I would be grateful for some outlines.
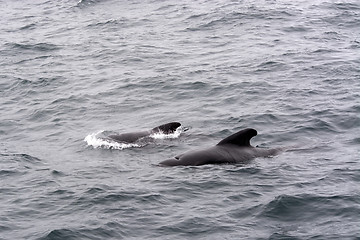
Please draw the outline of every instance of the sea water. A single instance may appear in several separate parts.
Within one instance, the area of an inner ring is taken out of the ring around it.
[[[360,239],[360,27],[360,1],[305,0],[297,1],[276,0],[244,1],[217,0],[183,1],[133,1],[99,0],[21,1],[1,0],[0,5],[0,180],[0,239],[342,239]],[[285,147],[290,150],[271,158],[257,158],[248,163],[233,165],[208,165],[196,167],[159,167],[157,163],[187,151],[213,146],[227,136],[248,127],[256,129],[259,134],[251,140],[252,145],[265,148]],[[144,144],[110,146],[108,142],[99,143],[99,136],[108,132],[120,133],[149,130],[159,125],[177,120],[187,130],[172,138],[162,136],[153,138]]]

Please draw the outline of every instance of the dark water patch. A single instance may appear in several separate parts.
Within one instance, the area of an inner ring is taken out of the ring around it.
[[[34,80],[31,81],[31,85],[35,87],[44,87],[52,85],[55,87],[55,86],[59,86],[65,82],[66,80],[63,76],[59,75],[58,76],[50,77],[39,77],[38,79]]]
[[[22,89],[23,87],[28,86],[32,84],[32,81],[29,79],[20,77],[16,77],[14,78],[13,79],[12,84],[10,88],[10,90],[17,90],[17,88],[18,88]]]
[[[11,225],[7,225],[3,219],[1,219],[0,220],[2,220],[2,223],[0,223],[0,232],[6,233],[4,232],[9,231],[10,231],[16,228],[16,226]],[[0,239],[4,239],[2,238],[0,238]]]
[[[178,6],[177,4],[173,4],[169,2],[167,3],[165,3],[165,5],[160,6],[153,11],[157,13],[163,11],[167,12],[165,13],[170,13],[177,12],[178,10]]]
[[[55,45],[56,44],[46,43],[27,44],[16,43],[12,43],[10,44],[6,44],[10,47],[15,50],[21,51],[25,51],[44,52],[51,52],[59,49],[59,46]]]
[[[211,89],[209,84],[205,82],[199,81],[195,81],[197,82],[191,82],[182,84],[178,86],[178,90],[175,92],[174,97],[178,99],[194,99],[195,95],[194,94],[198,95],[199,96],[206,96],[208,92]]]
[[[332,124],[327,121],[328,120],[322,119],[316,119],[312,121],[312,126],[310,127],[307,128],[312,130],[318,132],[337,133],[338,132],[337,128]]]
[[[309,136],[314,136],[322,133],[327,134],[333,134],[340,133],[338,128],[333,124],[326,119],[312,119],[307,121],[303,121],[303,123],[296,126],[294,128],[293,134],[296,135],[304,135],[305,133]]]
[[[90,99],[87,97],[80,95],[70,95],[65,97],[59,98],[57,98],[51,102],[51,105],[54,105],[58,107],[62,105],[67,105],[65,104],[74,105],[74,103],[78,104],[85,103],[89,102]]]
[[[351,140],[350,139],[350,143],[355,145],[360,144],[360,137],[356,137]]]
[[[159,228],[156,230],[165,233],[169,236],[178,236],[187,238],[191,237],[202,238],[208,236],[213,233],[219,234],[233,231],[232,227],[225,224],[226,223],[217,222],[216,218],[208,217],[210,218],[204,218],[188,216],[188,217],[183,216],[179,216],[178,219],[174,219],[170,223]]]
[[[34,23],[29,23],[31,24],[27,24],[24,26],[19,28],[19,30],[31,30],[35,29],[37,25]]]
[[[75,192],[65,189],[59,189],[57,190],[56,190],[52,192],[49,193],[49,195],[60,196],[69,195],[73,195],[74,193]]]
[[[53,109],[38,109],[29,115],[29,116],[27,120],[35,122],[45,122],[51,119],[54,114],[56,111]]]
[[[280,195],[266,205],[264,211],[259,215],[278,221],[285,221],[289,222],[304,221],[311,219],[312,220],[325,217],[346,217],[353,218],[355,211],[358,215],[360,212],[360,208],[356,207],[359,202],[358,197],[354,196],[322,196],[307,194],[295,196],[285,195]]]
[[[200,13],[191,15],[189,17],[188,16],[186,20],[202,19],[206,17],[207,15],[208,17],[208,13]]]
[[[332,173],[333,176],[330,176],[329,179],[330,180],[334,182],[340,181],[347,182],[348,184],[349,180],[354,182],[354,184],[356,184],[360,182],[360,169],[359,169],[339,168],[338,169],[334,169]]]
[[[253,118],[252,120],[254,124],[263,125],[267,125],[276,123],[280,121],[279,117],[277,115],[269,113],[265,113],[263,114],[253,114],[252,118]]]
[[[105,189],[98,187],[94,187],[89,189],[86,191],[86,194],[90,194],[90,195],[94,194],[105,193],[106,191]]]
[[[335,117],[336,118],[332,119],[332,123],[337,126],[338,129],[345,130],[355,129],[359,127],[360,125],[360,115],[344,115],[346,114]]]
[[[220,178],[217,178],[213,179],[203,179],[199,181],[194,180],[194,179],[191,181],[187,181],[183,183],[186,188],[189,189],[197,189],[202,192],[211,191],[218,189],[223,189],[223,188],[231,186],[232,184],[227,181]]]
[[[227,196],[226,200],[231,202],[234,203],[245,201],[250,199],[254,199],[259,198],[263,195],[256,189],[248,189],[245,188],[241,189],[241,193],[239,193],[232,195],[228,195],[228,198]],[[241,186],[244,187],[245,184],[243,183],[242,182]]]
[[[17,92],[17,96],[15,99],[10,93],[6,91],[5,94],[8,97],[12,97],[13,100],[18,100],[16,101],[24,100],[24,96],[32,100],[31,102],[35,100],[32,98],[46,91],[45,88],[49,91],[53,91],[55,87],[58,87],[65,82],[63,81],[65,80],[63,76],[56,76],[54,77],[43,77],[35,78],[35,79],[31,77],[15,77],[12,82],[11,86],[9,86],[9,87],[11,91],[15,91]]]
[[[334,64],[334,61],[337,61],[335,56],[338,54],[341,54],[341,51],[331,48],[325,48],[324,47],[316,49],[309,53],[309,55],[320,55],[327,59],[328,60],[324,63],[317,66],[320,68],[323,68],[324,70],[331,71],[335,73],[336,70],[334,69],[330,69],[328,68],[332,65],[338,65],[336,66],[343,65],[340,63],[346,63],[344,62]]]
[[[194,20],[200,20],[200,23],[197,24],[186,28],[186,31],[194,32],[197,31],[202,31],[215,30],[216,28],[229,26],[231,28],[235,27],[237,25],[242,23],[237,20],[239,20],[238,16],[241,16],[236,13],[229,13],[221,17],[209,15],[210,14],[202,15],[197,15],[193,17],[195,15],[189,17],[188,20],[191,20],[191,23],[194,24]],[[209,18],[213,18],[214,19],[209,19]]]
[[[23,172],[17,170],[13,170],[9,169],[10,170],[5,169],[1,169],[0,172],[0,177],[11,177],[19,175],[21,175]]]
[[[75,200],[71,205],[80,209],[85,210],[90,207],[107,206],[116,205],[120,203],[123,204],[130,201],[134,204],[144,204],[148,203],[155,204],[164,204],[165,200],[162,195],[155,192],[149,192],[135,191],[137,190],[131,191],[124,191],[113,193],[96,188],[90,189],[80,197]]]
[[[227,169],[224,171],[233,174],[240,174],[245,176],[248,175],[260,174],[262,171],[262,169],[261,168],[253,167],[236,167],[238,168],[231,169]]]
[[[42,205],[43,204],[38,204],[40,205],[34,207],[32,204],[27,204],[25,200],[22,204],[27,206],[19,206],[15,209],[12,209],[11,213],[13,214],[13,218],[19,220],[24,219],[22,218],[27,218],[30,216],[33,218],[37,218],[43,216],[43,209],[41,209]],[[18,204],[19,204],[18,200],[13,203]],[[36,208],[36,207],[38,207],[40,208]]]
[[[58,182],[49,177],[48,172],[49,174],[49,169],[38,169],[34,171],[36,171],[39,173],[35,174],[35,177],[32,173],[29,177],[30,178],[24,178],[20,179],[25,185],[25,181],[27,185],[24,189],[24,190],[28,190],[32,188],[30,187],[36,187],[51,188],[57,186],[58,186]]]
[[[302,26],[290,26],[292,27],[287,27],[283,28],[283,31],[286,32],[290,33],[297,32],[304,33],[309,31],[310,29],[306,27]]]
[[[357,2],[352,2],[348,1],[350,2],[340,2],[324,3],[324,7],[326,7],[330,9],[332,9],[344,11],[353,11],[351,12],[356,13],[357,10],[360,10],[360,4]]]
[[[288,67],[286,63],[275,61],[265,61],[267,62],[263,62],[255,67],[254,73],[260,73],[262,74],[266,72],[270,72],[283,71],[287,70]]]
[[[90,23],[87,27],[91,29],[98,29],[109,32],[118,31],[123,31],[128,28],[132,27],[136,24],[129,19],[122,17],[124,18],[112,19],[95,23]],[[106,55],[110,55],[114,53],[113,49],[108,51],[110,52],[103,52],[99,53],[99,56]],[[125,39],[127,35],[128,34],[124,33],[118,35],[118,39]],[[103,58],[106,59],[106,58],[107,57]]]
[[[186,199],[190,199],[195,198],[200,196],[201,194],[199,191],[199,189],[192,189],[185,186],[179,186],[179,184],[177,184],[176,183],[177,187],[172,187],[170,186],[175,184],[173,184],[171,184],[168,189],[165,190],[161,190],[158,192],[164,196],[167,196],[167,199],[174,203],[183,203],[187,201]]]
[[[241,19],[242,18],[244,17],[244,14],[237,12],[229,12],[231,13],[226,13],[226,15],[212,20],[199,26],[198,29],[202,29],[202,30],[214,28],[219,27],[229,26],[233,27],[238,26],[242,24]]]
[[[7,162],[12,162],[28,164],[36,165],[41,163],[44,162],[40,159],[36,157],[35,157],[28,154],[19,153],[21,154],[13,153],[15,154],[9,153],[0,153],[0,157]],[[4,161],[3,162],[4,164]]]
[[[0,198],[7,199],[8,199],[12,196],[17,196],[16,192],[13,187],[10,187],[10,185],[7,185],[3,187],[0,187],[0,193],[2,194]],[[20,200],[13,200],[16,204],[17,202],[18,201]]]
[[[279,232],[274,233],[269,236],[269,240],[300,240],[304,238],[294,236],[288,233],[284,232]]]
[[[327,31],[323,33],[324,35],[324,39],[326,39],[330,41],[333,40],[340,41],[342,39],[342,35],[339,32],[335,31]],[[339,50],[338,52],[340,52]]]
[[[360,47],[360,40],[353,40],[349,43],[351,44],[347,47],[350,49],[359,49]]]
[[[335,25],[339,27],[350,28],[355,27],[356,22],[355,20],[359,15],[358,10],[359,12],[360,6],[358,3],[351,2],[341,3],[333,3],[325,2],[319,6],[328,10],[332,14],[328,14],[322,18],[327,22]]]
[[[62,177],[67,176],[67,174],[61,171],[57,170],[52,170],[51,172],[51,176],[52,175],[55,177]]]
[[[200,89],[203,90],[204,88],[207,89],[211,86],[207,83],[203,81],[194,81],[196,82],[191,82],[182,84],[178,86],[180,89],[185,90],[193,90],[195,91]]]
[[[58,230],[53,230],[46,236],[38,239],[41,240],[55,240],[60,239],[77,239],[81,236],[75,232],[68,229],[60,229]]]
[[[114,229],[107,227],[100,227],[92,229],[93,228],[84,228],[81,227],[77,228],[66,228],[53,230],[45,236],[37,239],[42,240],[57,240],[70,239],[68,240],[77,239],[95,239],[93,240],[100,239],[98,240],[107,239],[123,239],[124,237],[121,228]]]
[[[261,212],[261,208],[262,206],[256,202],[256,200],[251,204],[255,206],[251,206],[243,207],[242,204],[246,203],[249,199],[245,196],[241,196],[237,195],[239,196],[232,196],[227,199],[229,202],[226,203],[233,207],[233,209],[229,210],[227,214],[229,217],[235,220],[244,219],[250,219]],[[260,196],[256,196],[257,199]]]
[[[237,28],[242,26],[242,25],[254,22],[258,23],[262,21],[275,21],[284,20],[294,15],[294,13],[288,10],[279,9],[273,8],[268,9],[260,7],[253,5],[249,7],[246,7],[243,5],[235,3],[231,3],[220,8],[216,8],[209,12],[203,13],[199,13],[191,15],[185,20],[191,23],[195,22],[199,22],[197,25],[187,28],[188,31],[202,31],[212,29],[210,30],[216,29],[222,27],[227,27],[231,29]]]
[[[36,157],[32,156],[28,154],[15,154],[12,156],[17,156],[21,158],[23,161],[34,164],[39,163],[43,162],[42,161],[42,160]]]

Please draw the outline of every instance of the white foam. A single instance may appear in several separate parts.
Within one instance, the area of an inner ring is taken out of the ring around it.
[[[84,140],[88,145],[93,147],[94,148],[113,149],[123,150],[123,149],[135,147],[141,147],[141,145],[130,143],[119,143],[115,141],[107,140],[103,138],[102,138],[98,136],[104,132],[103,130],[95,133],[92,133],[86,136]]]
[[[181,126],[177,128],[174,132],[170,134],[166,134],[160,131],[161,132],[151,134],[150,137],[154,139],[173,139],[178,138],[183,131],[183,129]]]

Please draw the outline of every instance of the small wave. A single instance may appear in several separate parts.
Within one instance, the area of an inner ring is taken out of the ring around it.
[[[231,28],[241,25],[244,23],[244,19],[254,17],[250,14],[248,14],[241,12],[228,12],[223,15],[217,16],[214,15],[212,18],[212,14],[205,13],[195,14],[191,16],[189,16],[187,20],[191,22],[198,19],[200,20],[200,23],[196,24],[195,26],[189,27],[185,30],[190,31],[201,31],[213,29],[221,27],[228,26]]]
[[[64,172],[56,170],[52,170],[51,173],[53,176],[58,177],[66,176],[66,174]]]
[[[140,144],[128,143],[121,143],[100,137],[103,133],[104,132],[102,129],[101,131],[87,135],[84,140],[86,143],[87,141],[88,146],[91,146],[96,149],[96,148],[111,149],[122,150],[127,148],[142,147]]]
[[[16,170],[12,170],[2,169],[4,170],[0,170],[0,176],[3,177],[7,177],[14,176],[20,174],[21,174],[21,172]]]
[[[38,158],[32,156],[28,154],[20,153],[0,153],[0,160],[1,158],[0,167],[0,178],[2,179],[18,177],[20,176],[28,173],[30,169],[37,169],[37,165],[43,164],[42,163],[42,161]]]
[[[48,43],[27,44],[25,44],[13,43],[12,45],[11,43],[11,47],[14,49],[22,51],[27,50],[41,52],[47,52],[57,50],[60,48],[56,45]]]
[[[88,26],[89,28],[104,27],[106,29],[113,27],[119,26],[124,27],[126,27],[128,22],[128,19],[124,18],[120,18],[122,19],[110,19],[105,21],[101,21],[89,24]]]
[[[233,168],[233,167],[229,169],[224,170],[229,173],[243,174],[254,175],[252,174],[257,174],[261,173],[261,169],[256,167],[241,167],[243,166],[239,164],[239,166],[242,166],[238,168]]]
[[[2,157],[9,160],[10,161],[18,162],[22,163],[26,163],[37,164],[42,162],[42,160],[36,157],[32,156],[28,154],[22,153],[0,153],[0,157]]]
[[[35,29],[36,28],[36,24],[32,23],[28,24],[27,24],[19,29],[20,30]]]
[[[285,70],[286,68],[286,64],[282,62],[276,61],[267,61],[260,63],[256,68],[255,73],[269,72]]]
[[[65,239],[106,239],[110,238],[121,239],[123,238],[123,234],[120,229],[120,228],[115,231],[115,230],[105,226],[104,227],[92,228],[65,228],[57,229],[53,230],[50,232],[45,236],[38,239],[44,240]]]
[[[293,26],[289,27],[285,27],[284,29],[284,32],[305,32],[309,31],[309,29],[303,26]]]

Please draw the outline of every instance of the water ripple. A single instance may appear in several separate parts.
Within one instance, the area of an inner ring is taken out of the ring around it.
[[[8,239],[276,239],[356,239],[359,235],[359,129],[360,123],[359,12],[359,1],[231,1],[209,0],[174,2],[170,1],[118,1],[112,0],[48,1],[1,1],[0,6],[0,41],[0,99],[0,178],[0,224],[1,238]],[[243,164],[193,167],[160,168],[158,162],[180,153],[212,146],[227,136],[246,127],[256,128],[259,134],[252,139],[252,145],[262,147],[284,147],[289,150],[273,158],[258,158]],[[189,128],[180,138],[161,139],[136,147],[115,151],[111,147],[95,148],[85,145],[84,137],[99,130],[132,129],[177,120]]]

